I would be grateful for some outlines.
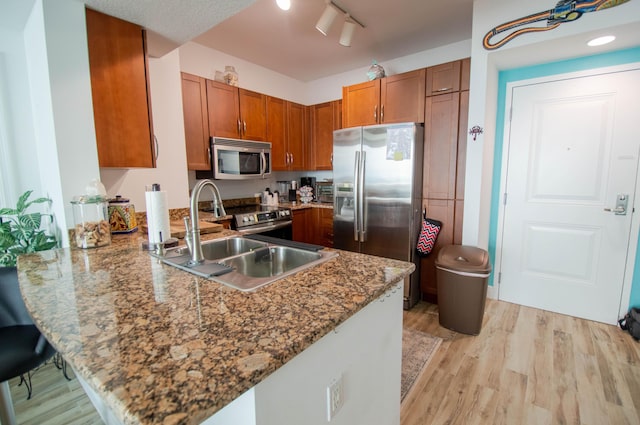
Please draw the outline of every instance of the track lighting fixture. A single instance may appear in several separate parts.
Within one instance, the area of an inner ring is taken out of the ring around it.
[[[326,6],[321,16],[316,25],[316,27],[322,34],[326,36],[336,17],[341,13],[345,15],[345,19],[342,30],[339,43],[344,46],[348,47],[350,46],[357,25],[363,28],[365,27],[345,10],[337,5],[331,0],[326,0]]]
[[[326,36],[333,22],[338,14],[338,10],[334,7],[332,1],[327,1],[327,4],[321,16],[316,25],[316,29]]]
[[[356,23],[351,20],[349,15],[347,13],[343,26],[339,42],[339,44],[346,47],[350,47],[354,32],[356,27]]]

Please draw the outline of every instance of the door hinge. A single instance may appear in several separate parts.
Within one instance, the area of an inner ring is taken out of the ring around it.
[[[507,203],[507,193],[505,192],[503,196],[503,205],[506,205]]]
[[[511,123],[513,113],[513,109],[511,106],[509,113],[509,120]]]
[[[502,283],[501,282],[501,274],[502,276],[501,272],[498,272],[498,284]]]

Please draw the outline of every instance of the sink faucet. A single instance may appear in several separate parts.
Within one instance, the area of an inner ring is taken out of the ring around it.
[[[184,217],[186,233],[185,238],[191,252],[191,264],[199,264],[204,261],[200,237],[198,204],[201,191],[206,186],[210,186],[213,193],[213,198],[214,214],[216,218],[226,216],[220,193],[216,185],[211,180],[205,179],[198,182],[195,186],[192,192],[190,202],[190,218]]]

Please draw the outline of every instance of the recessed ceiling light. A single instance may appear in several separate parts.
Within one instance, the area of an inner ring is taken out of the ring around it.
[[[593,39],[588,42],[587,45],[591,47],[604,45],[609,43],[615,40],[615,36],[609,35],[608,36],[604,36]]]
[[[277,5],[283,10],[289,10],[291,5],[291,1],[289,0],[276,0]]]

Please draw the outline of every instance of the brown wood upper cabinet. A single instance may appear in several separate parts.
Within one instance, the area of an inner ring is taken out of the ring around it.
[[[306,106],[281,99],[273,97],[267,96],[267,136],[266,140],[272,144],[271,159],[272,171],[281,171],[304,170],[306,166],[306,153],[305,146],[307,142],[306,131],[307,127],[306,120]]]
[[[183,112],[185,132],[185,140],[187,159],[187,165],[189,170],[211,170],[210,157],[209,126],[208,121],[206,87],[206,80],[201,77],[185,73],[181,73],[182,81],[182,90]]]
[[[311,106],[311,136],[310,169],[315,170],[332,170],[333,140],[333,131],[341,128],[341,124],[342,104],[341,100],[318,104]]]
[[[86,9],[87,36],[94,117],[98,155],[100,167],[117,167],[121,168],[140,167],[155,168],[156,153],[153,135],[150,95],[147,77],[148,74],[145,31],[140,26],[106,15],[90,9]]]
[[[358,126],[400,122],[423,122],[424,118],[425,69],[420,69],[415,71],[408,72],[350,86],[343,87],[343,127],[346,128]]]
[[[286,116],[287,112],[286,107],[286,100],[270,96],[267,96],[266,106],[267,118],[267,136],[266,141],[272,143],[271,158],[271,166],[273,171],[283,171],[288,170],[288,165],[287,161],[288,157],[287,134],[286,130],[287,122]]]
[[[211,136],[265,141],[267,132],[266,105],[266,95],[211,80],[207,80],[207,95],[209,126],[209,132]]]
[[[427,68],[426,81],[426,96],[430,96],[444,94],[454,92],[458,92],[460,88],[461,70],[462,60],[455,61]]]

